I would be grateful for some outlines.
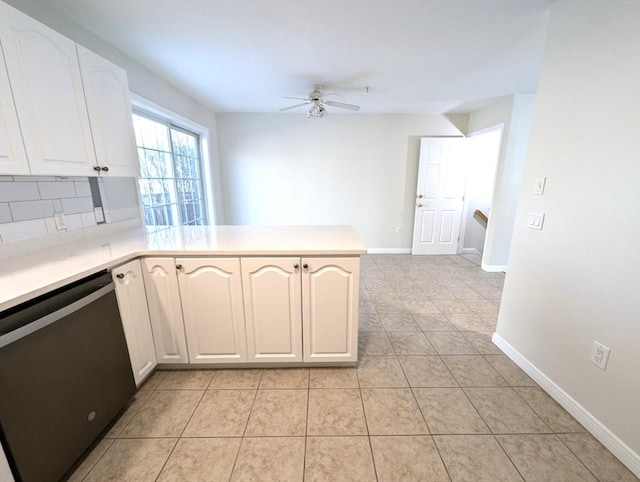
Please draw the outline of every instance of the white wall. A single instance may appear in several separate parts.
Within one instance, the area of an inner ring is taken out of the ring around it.
[[[222,204],[223,200],[221,187],[219,183],[219,166],[217,152],[216,127],[215,114],[145,67],[105,42],[70,19],[48,6],[44,2],[13,0],[3,0],[37,20],[59,32],[123,68],[127,71],[130,90],[139,95],[182,116],[208,128],[210,137],[210,148],[209,157],[212,165],[216,211],[216,220],[220,225],[224,220],[223,216],[224,210]],[[122,183],[121,188],[126,187]]]
[[[549,30],[517,212],[512,248],[496,334],[505,342],[592,417],[592,430],[640,476],[640,117],[637,93],[640,85],[640,3],[635,1],[594,0],[587,2],[558,1],[552,4]],[[603,371],[588,362],[593,339],[611,348],[608,368]],[[534,211],[546,213],[543,231],[526,229],[528,213]],[[548,176],[544,196],[533,196],[534,181],[538,176]]]
[[[500,154],[495,180],[492,209],[488,225],[482,263],[483,268],[490,271],[507,270],[517,202],[519,191],[535,96],[519,94],[505,98],[487,107],[470,113],[468,133],[473,133],[497,126],[503,126]]]
[[[226,218],[229,224],[351,224],[370,249],[410,249],[412,236],[420,136],[460,136],[466,127],[467,116],[334,114],[320,120],[307,119],[304,114],[221,114],[217,115],[220,160],[225,191]],[[395,234],[398,226],[402,234]]]

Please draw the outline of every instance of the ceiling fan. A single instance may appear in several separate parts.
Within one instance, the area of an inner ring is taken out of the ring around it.
[[[310,105],[307,115],[308,118],[321,118],[327,115],[326,106],[341,108],[356,111],[360,110],[360,106],[352,104],[345,103],[328,100],[325,100],[324,97],[337,94],[324,94],[321,90],[324,86],[321,84],[317,84],[313,86],[313,91],[309,94],[307,98],[297,97],[283,97],[289,99],[303,100],[305,102],[280,109],[280,111],[285,111],[306,105]]]

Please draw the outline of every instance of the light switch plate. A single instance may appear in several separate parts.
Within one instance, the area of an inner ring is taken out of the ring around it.
[[[530,213],[529,216],[527,228],[537,230],[542,230],[545,214],[543,213]]]
[[[535,179],[537,180],[536,181],[534,189],[534,195],[543,195],[545,187],[546,181],[546,177],[539,177]]]

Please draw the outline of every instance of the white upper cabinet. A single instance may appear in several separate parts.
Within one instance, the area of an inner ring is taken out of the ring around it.
[[[5,3],[0,1],[0,40],[6,72],[2,71],[2,118],[0,149],[0,174],[60,175],[65,176],[113,176],[134,177],[139,175],[139,165],[136,151],[127,75],[124,70]],[[26,154],[26,162],[19,152],[20,142]]]
[[[239,258],[177,258],[178,277],[190,363],[194,364],[232,362],[245,362],[247,359],[240,262]]]
[[[0,35],[10,83],[32,175],[94,175],[95,156],[77,56],[74,42],[0,1]]]
[[[30,172],[23,143],[14,102],[12,97],[4,58],[0,48],[0,173],[7,172],[11,172],[15,174],[29,174]]]
[[[304,362],[344,362],[357,360],[359,288],[359,258],[302,258],[302,289]]]
[[[135,177],[139,175],[139,168],[132,124],[132,116],[127,76],[126,71],[78,44],[77,49],[80,68],[97,161],[103,175]]]

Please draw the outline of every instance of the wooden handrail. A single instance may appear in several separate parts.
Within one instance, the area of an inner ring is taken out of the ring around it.
[[[477,209],[473,212],[473,216],[486,230],[488,222],[488,217],[481,211]]]

